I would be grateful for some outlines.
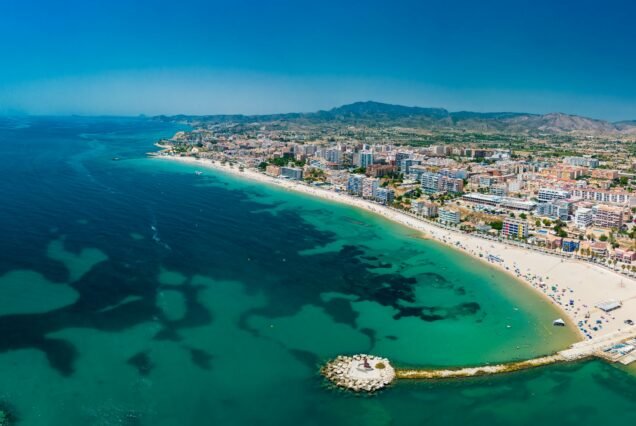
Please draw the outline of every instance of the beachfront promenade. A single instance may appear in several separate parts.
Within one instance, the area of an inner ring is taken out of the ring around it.
[[[387,208],[393,210],[402,214],[406,214],[419,220],[425,221],[438,228],[458,233],[468,234],[474,237],[480,238],[485,240],[494,241],[513,247],[517,247],[542,253],[551,256],[563,259],[576,260],[586,262],[605,269],[614,273],[617,273],[629,278],[636,278],[636,272],[626,269],[610,266],[600,258],[596,258],[588,256],[581,256],[573,252],[566,252],[548,249],[541,246],[532,244],[517,240],[493,236],[486,233],[474,232],[465,232],[456,227],[445,225],[436,221],[424,217],[405,210],[398,209],[393,207],[387,206]]]

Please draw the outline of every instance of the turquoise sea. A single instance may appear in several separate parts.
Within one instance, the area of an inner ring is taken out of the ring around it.
[[[358,396],[329,388],[318,374],[319,365],[335,355],[365,352],[389,357],[396,366],[456,366],[515,360],[553,352],[575,341],[573,331],[550,326],[558,312],[522,284],[482,263],[368,213],[206,170],[196,176],[194,167],[145,156],[158,138],[172,135],[180,126],[142,118],[39,118],[0,119],[0,407],[18,425],[466,425],[597,425],[603,422],[636,423],[636,376],[628,370],[597,361],[550,367],[497,377],[435,382],[400,382],[375,396]]]

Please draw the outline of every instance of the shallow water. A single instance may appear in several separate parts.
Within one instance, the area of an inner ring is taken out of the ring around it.
[[[191,166],[144,157],[156,139],[178,130],[174,125],[141,119],[39,118],[0,122],[0,229],[4,238],[0,240],[0,403],[16,413],[23,425],[367,424],[371,425],[472,424],[593,424],[606,420],[636,421],[633,405],[636,381],[630,373],[598,361],[540,369],[506,376],[453,382],[402,382],[374,397],[358,397],[328,389],[316,371],[324,360],[342,353],[369,352],[388,357],[397,365],[463,365],[528,358],[561,349],[576,339],[573,331],[549,325],[559,313],[526,287],[479,261],[423,238],[412,231],[362,211],[207,171],[198,177]]]

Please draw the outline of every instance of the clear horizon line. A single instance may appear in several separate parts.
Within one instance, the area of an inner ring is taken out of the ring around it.
[[[636,121],[635,119],[609,120],[575,113],[571,113],[562,111],[536,112],[496,110],[483,111],[464,109],[452,111],[446,108],[442,107],[397,104],[375,101],[356,101],[325,109],[319,109],[307,111],[296,111],[261,113],[218,113],[220,112],[202,114],[198,113],[187,113],[183,112],[171,113],[150,114],[141,112],[128,114],[124,113],[113,113],[101,114],[79,113],[43,114],[22,112],[6,113],[0,113],[0,117],[12,118],[25,117],[78,117],[87,118],[91,117],[100,118],[128,118],[145,117],[150,118],[166,116],[167,117],[173,117],[179,115],[197,117],[220,116],[234,116],[255,117],[273,115],[302,114],[309,114],[321,112],[329,112],[330,110],[359,103],[374,103],[393,106],[412,108],[435,109],[444,110],[451,114],[466,112],[470,113],[485,114],[513,114],[539,116],[543,116],[553,114],[560,114],[577,117],[614,124],[624,122]]]

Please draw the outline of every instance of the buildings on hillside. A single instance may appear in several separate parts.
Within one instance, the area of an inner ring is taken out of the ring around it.
[[[562,163],[574,166],[580,166],[584,167],[595,168],[599,166],[600,164],[599,160],[595,158],[585,157],[571,157],[565,157]]]

